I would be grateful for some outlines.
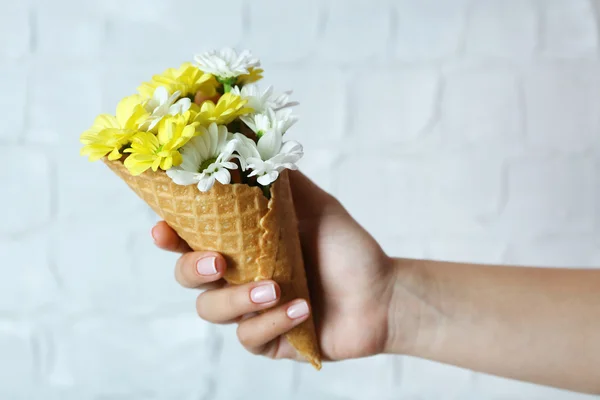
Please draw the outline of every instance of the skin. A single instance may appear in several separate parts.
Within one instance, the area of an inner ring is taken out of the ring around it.
[[[582,392],[600,394],[600,300],[600,271],[567,269],[520,268],[449,263],[388,257],[377,243],[348,213],[338,201],[297,171],[290,175],[312,299],[314,316],[324,360],[334,361],[362,357],[383,353],[411,355],[492,374]],[[157,247],[183,253],[175,268],[176,279],[183,287],[204,289],[197,299],[197,310],[201,318],[214,323],[238,323],[238,339],[248,351],[274,358],[299,359],[293,349],[281,335],[309,316],[287,315],[301,300],[279,305],[280,291],[275,282],[267,281],[228,287],[221,278],[227,266],[220,254],[209,252],[193,252],[166,223],[160,222],[151,231]],[[252,289],[264,285],[275,288],[276,299],[262,304],[252,300]],[[198,260],[213,260],[217,274],[201,275],[197,268]],[[269,310],[257,316],[260,310]]]

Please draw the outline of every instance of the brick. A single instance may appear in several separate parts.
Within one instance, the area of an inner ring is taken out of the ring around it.
[[[499,229],[514,236],[528,236],[546,234],[562,234],[591,233],[594,227],[593,215],[596,202],[594,198],[595,166],[591,159],[576,157],[530,157],[526,159],[515,159],[510,162],[508,176],[508,199],[497,225]]]
[[[138,222],[142,228],[145,223],[149,229],[154,214],[146,204],[116,175],[100,161],[92,163],[79,154],[80,145],[74,139],[72,145],[63,150],[62,155],[57,161],[58,191],[58,218],[64,221],[73,221],[80,218],[84,218],[90,222],[105,224],[116,224],[123,220],[128,220],[130,225]]]
[[[253,53],[264,61],[275,62],[295,62],[303,60],[312,54],[317,42],[319,32],[320,10],[322,2],[315,0],[299,2],[288,2],[283,8],[278,0],[257,0],[249,3],[249,34],[244,36],[242,43],[244,48],[250,49]]]
[[[466,238],[454,237],[445,237],[443,238],[434,238],[428,241],[427,245],[426,258],[431,259],[452,262],[463,262],[487,264],[500,264],[506,261],[505,256],[507,249],[507,245],[504,240],[498,239],[483,239],[479,237],[470,237]]]
[[[276,400],[286,398],[290,398],[294,384],[294,362],[285,360],[273,360],[253,355],[245,350],[238,341],[235,331],[237,326],[228,326],[218,330],[224,335],[219,360],[215,367],[220,371],[227,371],[228,375],[235,378],[228,381],[228,385],[217,385],[215,396],[219,399],[229,399],[238,398],[241,393],[246,393],[250,386],[253,393],[260,393],[265,400]],[[307,364],[303,368],[310,368]]]
[[[405,0],[397,3],[396,9],[398,22],[396,36],[395,57],[402,60],[412,61],[419,60],[435,60],[451,56],[458,51],[466,21],[465,0],[458,0],[447,2],[440,2],[433,0],[428,0],[416,2],[409,0]]]
[[[342,136],[346,116],[345,83],[346,76],[335,69],[326,68],[312,69],[314,68],[303,69],[267,68],[264,81],[259,84],[263,87],[273,86],[278,93],[290,90],[294,90],[291,99],[301,104],[293,110],[300,120],[289,132],[290,137],[306,145],[310,142],[321,145],[339,140]]]
[[[513,74],[502,71],[486,71],[468,71],[454,75],[447,76],[445,88],[443,93],[441,113],[441,131],[449,144],[465,144],[471,146],[513,148],[523,141],[523,118],[517,79]]]
[[[35,351],[32,345],[32,334],[30,329],[25,326],[6,321],[0,321],[0,355],[0,383],[0,397],[5,398],[24,400],[30,398],[31,390],[35,384],[36,364],[35,360],[36,356]]]
[[[101,83],[102,87],[101,102],[101,109],[96,110],[96,113],[105,112],[114,115],[119,101],[125,97],[136,93],[139,86],[144,82],[150,81],[153,76],[161,73],[168,68],[176,68],[180,66],[179,63],[169,59],[161,59],[142,63],[131,63],[124,61],[109,61],[104,64],[101,73]]]
[[[329,61],[345,64],[355,65],[362,61],[371,63],[375,60],[384,60],[387,56],[389,40],[391,36],[391,5],[386,1],[373,2],[368,0],[329,0],[326,12],[326,24],[318,51],[318,56]]]
[[[542,13],[542,27],[543,31],[542,44],[542,54],[546,56],[563,58],[590,57],[595,57],[598,44],[598,34],[594,8],[589,0],[576,0],[568,1],[552,0],[543,2]]]
[[[498,57],[528,57],[533,53],[536,43],[537,20],[535,10],[530,0],[509,0],[503,1],[483,0],[474,3],[470,15],[467,32],[466,49],[468,53],[475,55]]]
[[[3,168],[0,173],[0,185],[3,189],[3,197],[2,202],[3,208],[7,211],[0,226],[0,234],[23,233],[41,226],[49,222],[51,215],[51,195],[50,166],[44,154],[35,150],[20,146],[2,146],[5,164],[14,168]]]
[[[2,87],[5,94],[0,97],[0,118],[3,122],[5,128],[0,130],[0,142],[14,143],[22,136],[26,117],[26,108],[28,88],[27,85],[27,66],[21,62],[7,62],[0,63],[0,75],[2,77]]]
[[[465,398],[466,395],[470,393],[470,388],[472,381],[472,372],[467,370],[411,357],[403,357],[402,367],[401,382],[397,395],[401,398],[409,398],[413,396],[418,399],[431,400],[443,398],[454,399]]]
[[[376,388],[378,398],[385,398],[393,393],[393,387],[395,379],[393,364],[393,357],[382,355],[363,359],[347,360],[342,363],[336,363],[328,364],[319,372],[306,368],[299,369],[298,376],[298,398],[308,398],[312,388],[319,388],[323,393],[341,398],[360,399],[370,398],[373,394],[373,388]]]
[[[132,287],[136,294],[135,304],[137,308],[149,313],[167,307],[183,311],[193,310],[198,295],[197,291],[184,288],[177,283],[174,277],[175,264],[180,255],[158,249],[151,238],[150,229],[152,225],[149,223],[138,230],[134,231],[131,243],[131,251],[133,255],[133,264],[132,271],[135,277],[135,282]]]
[[[32,142],[50,144],[76,142],[80,134],[91,126],[96,115],[100,113],[101,93],[100,71],[95,67],[86,67],[74,65],[47,64],[36,65],[32,68],[31,85],[35,90],[28,106],[30,107],[28,115],[35,116],[30,119],[27,139]]]
[[[596,142],[596,133],[600,127],[600,122],[595,106],[600,99],[600,75],[595,64],[589,65],[579,64],[561,67],[533,68],[526,74],[525,83],[527,118],[527,138],[529,143],[537,148],[565,151],[583,151]]]
[[[211,342],[208,336],[207,325],[192,314],[140,320],[127,317],[119,318],[88,318],[60,328],[55,333],[56,355],[50,382],[53,387],[79,390],[82,394],[96,398],[103,396],[114,398],[147,398],[138,396],[151,393],[158,398],[199,398],[207,395],[210,366],[206,361],[209,357]]]
[[[566,238],[540,238],[529,241],[521,241],[510,246],[505,258],[505,262],[516,265],[525,265],[545,267],[582,268],[597,268],[600,264],[600,242],[594,237],[590,237],[572,238],[568,237]]]
[[[64,222],[57,225],[52,236],[52,244],[56,259],[56,265],[68,298],[71,300],[67,306],[74,311],[95,309],[124,310],[136,310],[137,293],[132,290],[135,282],[132,270],[131,234],[132,228],[128,226],[128,220],[123,218],[120,222],[99,221],[80,219],[76,222]]]
[[[0,309],[9,312],[18,312],[22,313],[34,311],[44,306],[50,305],[57,300],[58,292],[57,282],[50,269],[49,250],[45,232],[18,239],[0,241],[0,255],[5,265],[14,267],[0,281]],[[33,252],[35,257],[28,256]]]
[[[151,61],[156,60],[158,54],[163,58],[176,63],[191,61],[196,53],[226,46],[235,46],[240,42],[242,35],[242,0],[213,3],[203,3],[200,11],[192,12],[199,6],[195,0],[180,0],[175,7],[169,2],[159,1],[157,7],[148,7],[146,2],[135,1],[128,7],[120,7],[122,2],[112,6],[102,53],[108,56],[117,57],[130,62]],[[210,48],[198,47],[200,43],[208,43],[200,38],[211,37]]]
[[[328,192],[334,195],[336,194],[336,188],[334,176],[334,169],[339,161],[339,150],[315,147],[310,143],[304,146],[304,156],[298,164],[301,171],[323,189]],[[297,140],[302,141],[302,137],[298,137]],[[289,139],[296,139],[291,137]]]
[[[422,140],[426,130],[435,118],[436,106],[438,100],[439,78],[434,71],[427,69],[408,69],[391,71],[372,71],[373,75],[365,80],[363,74],[356,76],[352,83],[349,95],[350,113],[350,133],[354,139],[372,146],[372,144],[406,142]],[[377,140],[372,139],[376,133]]]
[[[340,198],[350,211],[375,237],[445,233],[481,234],[486,231],[490,220],[497,214],[500,205],[501,183],[501,161],[495,156],[483,153],[467,155],[459,153],[440,156],[408,156],[385,160],[364,157],[360,159],[361,164],[371,168],[357,168],[352,155],[342,163],[340,171],[355,171],[350,173],[338,172]]]
[[[95,60],[99,57],[104,31],[104,21],[101,17],[88,7],[74,7],[74,2],[68,2],[68,4],[39,2],[35,9],[37,29],[40,34],[37,39],[37,53],[43,58],[68,58],[74,60]]]
[[[32,32],[35,28],[31,26],[31,16],[27,1],[23,1],[11,2],[4,4],[0,16],[0,57],[5,58],[17,58],[25,56],[30,53],[30,44],[32,40]]]

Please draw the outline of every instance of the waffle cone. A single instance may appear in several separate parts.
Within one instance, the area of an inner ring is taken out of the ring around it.
[[[271,188],[271,200],[267,199],[259,188],[241,184],[222,185],[217,182],[207,193],[200,192],[195,185],[181,186],[174,184],[164,171],[147,171],[139,176],[132,176],[120,160],[110,161],[104,159],[105,164],[114,172],[188,243],[193,250],[200,251],[209,250],[219,252],[227,259],[228,267],[224,279],[231,284],[241,284],[259,280],[272,279],[281,286],[281,303],[302,297],[311,304],[298,233],[296,216],[287,171],[281,174]],[[286,334],[286,338],[297,351],[317,369],[321,369],[321,359],[312,314],[309,319]]]

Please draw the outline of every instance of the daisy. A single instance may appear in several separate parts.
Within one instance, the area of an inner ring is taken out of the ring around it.
[[[191,106],[191,101],[188,97],[179,99],[181,92],[177,91],[170,96],[166,88],[160,85],[154,92],[153,97],[148,100],[144,103],[144,108],[149,115],[148,119],[139,128],[145,130],[153,130],[163,118],[169,115],[179,115],[183,114],[189,110]]]
[[[138,126],[144,121],[147,116],[141,104],[138,96],[130,96],[123,99],[117,106],[116,116],[104,114],[97,117],[92,127],[81,135],[80,141],[84,146],[81,151],[82,155],[89,156],[90,161],[96,161],[107,155],[109,160],[116,160],[122,157],[122,150],[131,140],[133,136],[139,132]]]
[[[167,171],[167,175],[172,179],[175,184],[182,185],[186,185],[197,184],[198,188],[201,192],[207,192],[217,180],[222,184],[229,184],[231,180],[231,176],[228,169],[237,169],[237,165],[231,161],[235,143],[231,140],[231,135],[225,126],[219,125],[212,123],[208,128],[200,127],[200,131],[199,135],[191,139],[181,150],[183,160],[179,167],[173,168]]]
[[[301,144],[295,141],[282,142],[282,134],[276,131],[270,131],[259,139],[258,143],[240,133],[234,134],[235,149],[239,155],[240,163],[243,170],[252,170],[248,177],[257,176],[257,182],[263,186],[268,186],[276,180],[284,169],[297,170],[297,163],[303,155],[303,149]]]
[[[143,83],[138,89],[139,93],[146,98],[151,98],[158,87],[163,86],[170,92],[179,91],[183,97],[189,97],[193,98],[198,91],[202,91],[207,97],[212,97],[216,94],[216,90],[219,85],[215,78],[211,75],[205,73],[190,63],[184,63],[178,68],[170,68],[160,74],[153,76],[151,81]]]
[[[276,131],[281,134],[285,134],[298,120],[296,116],[292,114],[292,110],[288,108],[286,108],[276,111],[268,108],[265,113],[252,114],[240,116],[240,119],[254,132],[260,137],[268,131]]]
[[[238,54],[234,49],[228,48],[218,51],[210,51],[196,56],[195,60],[199,68],[206,73],[211,74],[221,80],[228,80],[243,75],[248,75],[251,71],[251,69],[260,66],[259,60],[253,57],[249,51],[244,51]]]
[[[273,95],[273,86],[269,86],[266,90],[261,91],[258,85],[250,84],[242,87],[241,89],[237,86],[232,89],[231,93],[236,95],[248,101],[248,107],[253,108],[256,113],[265,113],[270,109],[276,111],[298,105],[298,103],[289,101],[289,97],[292,93],[291,91],[285,92],[279,95]]]
[[[182,160],[180,150],[196,133],[199,128],[199,123],[188,124],[187,118],[181,115],[177,115],[167,119],[165,119],[165,123],[159,125],[158,134],[156,135],[150,132],[139,132],[132,138],[131,147],[123,151],[130,154],[124,161],[125,166],[133,176],[138,176],[150,168],[156,172],[159,168],[163,170],[168,170],[174,166],[181,164]]]
[[[197,116],[195,118],[202,126],[207,126],[213,123],[220,125],[227,125],[237,118],[250,113],[253,112],[252,108],[247,107],[247,101],[238,96],[229,92],[220,97],[216,104],[210,100],[204,101]]]

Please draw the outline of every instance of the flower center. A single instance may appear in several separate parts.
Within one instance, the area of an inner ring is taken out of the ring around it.
[[[210,165],[214,163],[217,159],[215,156],[214,158],[210,158],[202,162],[198,169],[198,172],[201,173],[203,172],[210,167]],[[207,172],[209,175],[210,173],[218,171],[218,167],[214,170],[216,171]]]

